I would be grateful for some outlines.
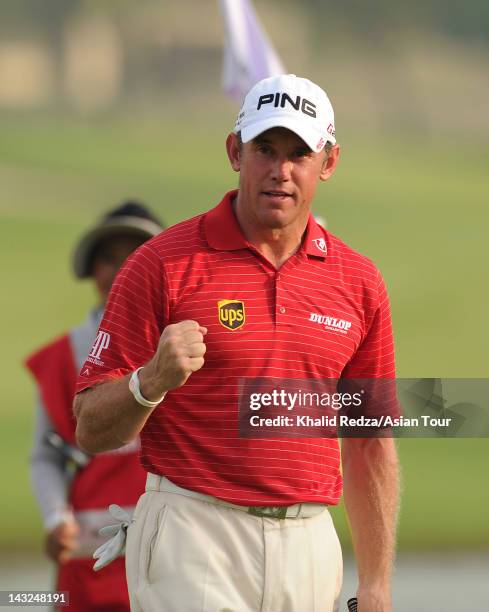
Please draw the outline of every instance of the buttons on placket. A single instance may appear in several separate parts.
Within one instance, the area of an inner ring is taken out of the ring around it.
[[[280,303],[281,299],[281,295],[280,294],[279,289],[280,273],[276,273],[275,279],[276,287],[276,305],[277,313],[281,314],[285,314],[286,312],[286,307],[282,304]]]

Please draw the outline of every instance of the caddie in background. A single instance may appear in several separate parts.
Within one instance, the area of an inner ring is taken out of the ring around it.
[[[124,558],[120,557],[97,573],[93,571],[93,552],[103,542],[98,533],[99,528],[115,522],[106,509],[112,501],[131,512],[143,490],[146,476],[138,459],[140,443],[137,437],[116,451],[92,456],[81,451],[76,444],[72,407],[77,375],[90,350],[89,361],[96,363],[108,339],[105,334],[96,334],[113,280],[128,255],[143,243],[161,231],[161,222],[144,206],[134,201],[127,201],[105,215],[99,223],[81,238],[74,252],[73,265],[75,276],[79,279],[91,278],[99,298],[98,304],[89,314],[85,322],[39,350],[27,359],[26,364],[36,380],[38,393],[35,438],[30,461],[31,481],[42,515],[46,536],[46,554],[58,564],[57,589],[70,593],[70,610],[78,612],[126,612],[130,609],[126,583]]]
[[[129,258],[113,287],[99,333],[108,338],[97,360],[89,359],[80,371],[74,408],[77,419],[77,441],[87,452],[96,453],[118,448],[141,436],[141,461],[148,474],[145,494],[140,498],[127,533],[126,568],[133,612],[330,612],[338,610],[342,580],[342,551],[327,507],[338,503],[344,490],[359,574],[358,612],[392,612],[390,581],[393,558],[398,497],[397,452],[392,437],[344,438],[341,455],[338,438],[239,437],[238,404],[243,380],[394,378],[395,371],[390,309],[385,285],[375,265],[318,224],[310,211],[318,184],[331,178],[339,159],[333,110],[325,91],[311,81],[288,74],[259,81],[248,93],[226,146],[231,168],[239,174],[239,189],[228,192],[215,208],[164,231]],[[372,418],[385,413],[373,401],[365,407]],[[344,334],[320,320],[343,320]],[[192,169],[195,151],[181,161]]]

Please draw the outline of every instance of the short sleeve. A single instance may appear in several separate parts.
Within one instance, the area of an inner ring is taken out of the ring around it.
[[[379,272],[378,272],[376,305],[370,319],[370,325],[358,349],[343,370],[342,377],[347,378],[395,378],[395,358],[390,304],[385,284]]]
[[[395,357],[390,304],[385,284],[379,272],[378,274],[376,304],[371,317],[368,329],[359,347],[342,372],[343,383],[341,387],[352,392],[361,388],[365,398],[360,407],[349,410],[349,415],[354,417],[362,415],[372,417],[378,417],[386,415],[397,417],[400,413],[400,407],[397,400],[395,377]]]
[[[96,384],[121,377],[146,363],[156,351],[161,333],[168,320],[168,293],[166,279],[160,256],[149,244],[144,244],[131,255],[119,272],[113,284],[108,301],[97,335],[79,375],[76,389],[77,393]]]

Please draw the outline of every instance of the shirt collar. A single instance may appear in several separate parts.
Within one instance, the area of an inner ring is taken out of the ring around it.
[[[215,250],[230,251],[250,248],[250,245],[243,234],[234,213],[232,203],[239,190],[232,190],[225,194],[221,202],[204,216],[204,231],[209,246]],[[314,216],[310,213],[301,250],[303,250],[309,255],[325,259],[327,252],[326,231],[315,221]]]
[[[316,221],[313,215],[310,213],[302,247],[308,255],[325,259],[327,255],[327,232]]]
[[[204,220],[204,230],[207,241],[210,247],[217,250],[228,251],[237,250],[250,247],[241,230],[233,211],[232,202],[239,190],[232,190],[225,194],[220,203],[206,214]]]

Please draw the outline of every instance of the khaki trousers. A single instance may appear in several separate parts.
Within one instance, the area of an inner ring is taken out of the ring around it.
[[[139,500],[128,532],[126,552],[126,569],[132,612],[334,612],[338,610],[342,576],[342,556],[340,544],[328,509],[311,518],[281,519],[255,517],[238,510],[164,491],[147,491]]]

